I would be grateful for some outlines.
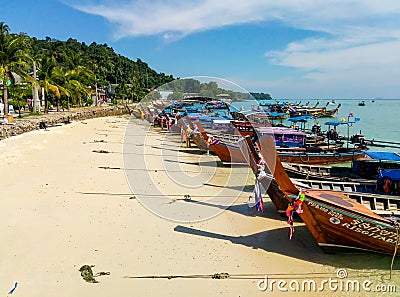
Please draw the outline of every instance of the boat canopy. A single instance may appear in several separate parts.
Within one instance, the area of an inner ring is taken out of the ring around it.
[[[325,125],[332,126],[336,126],[334,127],[345,124],[350,125],[360,121],[360,118],[354,118],[354,121],[333,121],[325,122]]]
[[[269,115],[271,117],[275,117],[286,116],[286,113],[276,112],[270,112]]]
[[[295,122],[293,123],[300,122],[306,122],[311,119],[315,117],[311,115],[305,115],[303,116],[294,117],[287,119],[290,121]]]
[[[365,153],[371,158],[377,160],[383,160],[396,161],[400,161],[400,153],[392,152],[382,152],[366,151]]]
[[[285,127],[274,127],[270,126],[272,127],[256,127],[256,129],[259,133],[264,134],[286,135],[293,135],[305,137],[306,135],[306,133],[302,131],[297,130]]]
[[[398,169],[381,169],[379,172],[378,179],[389,178],[393,181],[400,181],[400,170]]]
[[[214,124],[230,124],[231,122],[231,120],[227,119],[214,119],[212,120]]]

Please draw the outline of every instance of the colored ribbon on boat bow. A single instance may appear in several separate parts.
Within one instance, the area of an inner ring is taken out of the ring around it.
[[[264,210],[264,206],[262,196],[262,186],[260,181],[264,178],[266,177],[266,173],[263,169],[263,167],[264,163],[260,162],[261,163],[257,165],[258,167],[259,172],[256,175],[254,191],[255,202],[255,206],[257,211],[262,213]]]
[[[189,147],[190,147],[190,138],[193,133],[193,130],[189,127],[187,127],[184,132],[184,139],[186,143],[186,146]]]
[[[286,214],[288,218],[287,224],[288,222],[289,226],[289,239],[291,240],[293,236],[294,232],[294,227],[293,216],[294,212],[298,213],[299,214],[303,213],[302,206],[302,204],[305,198],[305,190],[304,192],[301,188],[297,197],[295,197],[293,201],[289,202],[288,208],[286,210]]]
[[[254,194],[255,196],[255,206],[257,211],[262,213],[264,211],[264,207],[261,192],[261,184],[257,177],[256,179],[255,182]]]

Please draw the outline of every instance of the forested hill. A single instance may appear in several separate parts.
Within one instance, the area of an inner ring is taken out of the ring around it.
[[[61,64],[70,63],[75,63],[84,66],[94,72],[96,75],[99,86],[105,86],[109,84],[126,84],[139,85],[144,88],[148,89],[157,87],[169,81],[173,80],[173,76],[162,73],[158,73],[149,67],[148,64],[139,59],[135,61],[116,53],[113,48],[105,44],[98,44],[94,42],[89,45],[71,38],[66,41],[55,40],[48,37],[43,41],[33,37],[31,41],[32,52],[37,56],[44,52],[49,53],[56,58],[57,62]]]
[[[50,107],[57,106],[57,110],[63,107],[91,105],[100,103],[106,100],[126,100],[139,101],[147,95],[150,91],[175,80],[173,76],[157,72],[139,58],[134,61],[115,52],[109,45],[93,42],[89,45],[72,38],[62,41],[50,38],[40,39],[26,35],[25,33],[13,34],[5,23],[0,22],[0,79],[2,87],[0,94],[6,107],[9,99],[13,100],[12,105],[21,106],[29,105],[35,113],[37,99],[31,99],[41,90],[45,112]],[[222,89],[214,82],[205,85],[198,82],[196,92],[202,91],[209,96],[214,95],[226,94],[243,99],[241,94],[232,94],[226,90]],[[270,98],[269,94],[259,93],[251,93],[258,100]],[[191,92],[195,92],[192,87]]]

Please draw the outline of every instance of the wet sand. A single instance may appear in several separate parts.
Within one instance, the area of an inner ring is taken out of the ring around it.
[[[162,137],[157,137],[157,130],[144,144],[145,152],[150,156],[147,160],[153,181],[168,197],[159,197],[163,210],[184,204],[184,210],[196,212],[199,206],[217,215],[199,222],[182,222],[161,217],[148,210],[138,194],[131,192],[133,174],[139,188],[151,196],[153,188],[141,183],[144,171],[132,170],[127,179],[124,166],[135,163],[140,156],[133,149],[127,162],[126,157],[128,147],[123,145],[128,118],[124,117],[108,117],[76,122],[62,126],[24,134],[0,142],[0,201],[1,233],[0,293],[5,296],[18,281],[14,296],[264,296],[306,296],[346,296],[343,292],[332,293],[329,289],[316,293],[282,292],[275,286],[273,292],[259,290],[256,285],[263,275],[289,281],[335,277],[337,268],[346,268],[350,278],[371,279],[377,282],[388,278],[391,257],[379,255],[327,255],[322,252],[301,222],[296,222],[294,240],[288,240],[288,226],[285,219],[280,218],[269,199],[265,199],[265,214],[257,214],[246,204],[252,189],[252,176],[248,178],[241,168],[225,168],[216,163],[216,176],[206,182],[206,186],[188,188],[177,183],[167,182],[158,159],[159,148],[164,146]],[[179,144],[179,136],[174,136],[168,141],[176,143],[182,168],[195,173],[202,161],[212,164],[213,156],[205,157]],[[246,176],[240,185],[235,179],[229,193],[236,197],[234,204],[224,211],[225,204],[205,199],[221,190],[227,172],[242,173]],[[84,264],[94,265],[93,272],[110,272],[110,275],[96,277],[99,283],[86,283],[78,270]],[[128,278],[124,276],[185,276],[172,279]],[[226,280],[211,279],[211,274],[227,272],[232,276]],[[393,280],[385,283],[397,282],[400,291],[399,273],[395,270]],[[182,200],[185,194],[191,194],[191,201]],[[142,133],[139,128],[128,133]],[[398,258],[394,268],[400,267]],[[371,292],[357,295],[371,296]]]

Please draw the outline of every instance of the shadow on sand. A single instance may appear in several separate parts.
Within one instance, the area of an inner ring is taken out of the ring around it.
[[[332,266],[338,268],[344,268],[361,270],[366,269],[373,269],[390,270],[391,256],[371,253],[359,254],[342,253],[334,254],[325,254],[315,241],[305,226],[295,226],[295,233],[293,238],[289,241],[288,234],[288,228],[277,228],[272,230],[268,230],[248,235],[240,236],[235,236],[200,230],[179,225],[174,228],[174,231],[182,233],[228,241],[232,243],[249,247],[253,249],[260,249],[267,252],[279,254],[298,259],[319,264]],[[400,262],[396,260],[393,269],[397,270],[400,269]]]
[[[270,219],[282,221],[282,220],[286,220],[286,217],[281,217],[278,212],[274,204],[270,201],[264,201],[264,212],[260,213],[256,211],[254,206],[250,207],[248,203],[234,204],[230,206],[222,205],[213,203],[209,203],[205,201],[200,201],[192,199],[185,202],[187,203],[192,203],[204,206],[212,207],[233,212],[244,216],[251,217],[257,217],[255,216],[263,217],[267,217]],[[298,218],[295,218],[295,221],[302,221]]]
[[[201,151],[200,152],[197,148],[191,149],[174,149],[168,148],[157,146],[152,145],[151,148],[163,150],[178,152],[183,153],[197,155],[201,155],[205,153]]]

